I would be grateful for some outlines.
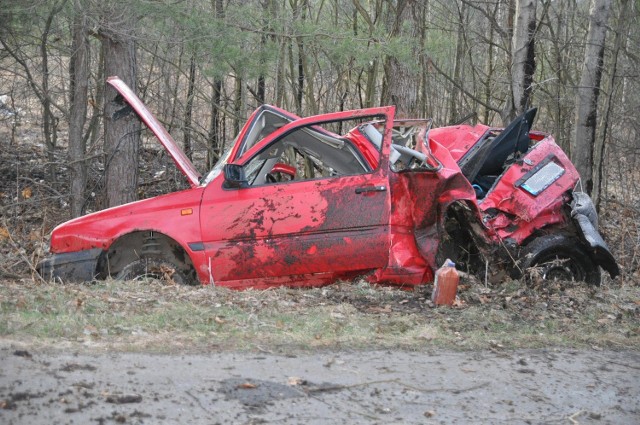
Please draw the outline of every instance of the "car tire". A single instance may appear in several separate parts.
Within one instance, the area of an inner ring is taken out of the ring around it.
[[[115,279],[124,281],[131,280],[137,280],[147,278],[154,278],[169,283],[173,283],[181,285],[190,285],[194,283],[189,277],[187,273],[171,262],[160,258],[140,258],[129,263],[116,275]]]
[[[601,276],[599,267],[591,258],[575,237],[562,234],[556,234],[537,238],[527,245],[521,255],[522,260],[520,266],[526,278],[531,279],[577,281],[582,281],[594,285],[599,285],[601,281]]]

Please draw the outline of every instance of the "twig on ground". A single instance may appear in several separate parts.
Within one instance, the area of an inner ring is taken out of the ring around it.
[[[575,418],[585,412],[582,410],[581,410],[577,412],[568,417],[568,420],[573,424],[579,424],[579,420],[578,422]]]

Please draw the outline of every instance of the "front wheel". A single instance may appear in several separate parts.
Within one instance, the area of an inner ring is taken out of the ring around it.
[[[534,240],[524,248],[521,265],[526,277],[533,278],[539,278],[543,280],[583,281],[589,284],[600,285],[601,279],[599,266],[592,260],[576,238],[561,234],[544,236]]]
[[[136,280],[146,278],[151,278],[161,280],[165,282],[183,285],[188,285],[193,284],[193,280],[189,278],[188,274],[170,261],[159,258],[139,258],[126,265],[116,276],[116,280]]]

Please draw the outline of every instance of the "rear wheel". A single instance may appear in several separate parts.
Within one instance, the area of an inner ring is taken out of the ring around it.
[[[599,285],[601,281],[599,266],[590,258],[577,239],[563,234],[544,236],[536,239],[526,246],[523,253],[521,267],[527,278],[544,280],[583,281],[590,284]]]
[[[178,266],[167,260],[160,258],[155,258],[142,258],[134,260],[128,264],[116,275],[116,279],[121,280],[137,280],[147,278],[151,278],[182,285],[190,285],[194,283],[187,272],[181,270]]]

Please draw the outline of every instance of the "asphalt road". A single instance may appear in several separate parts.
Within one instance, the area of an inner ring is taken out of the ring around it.
[[[139,424],[185,423],[194,424],[422,424],[435,423],[532,424],[547,423],[570,424],[640,424],[640,352],[554,350],[459,352],[428,351],[418,352],[393,351],[325,352],[314,354],[278,355],[255,353],[221,353],[173,355],[130,353],[72,353],[31,348],[0,339],[0,424],[107,424],[116,423]]]

